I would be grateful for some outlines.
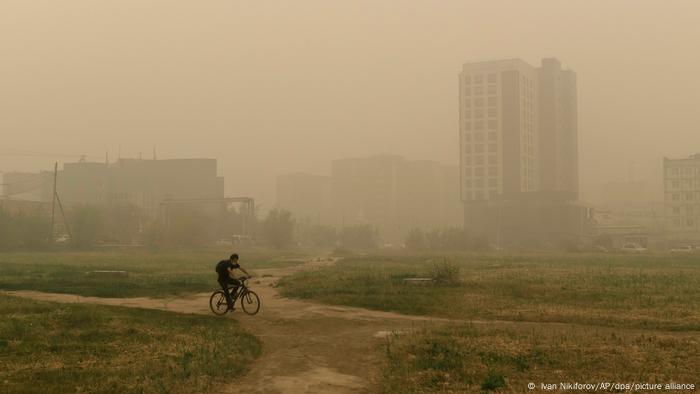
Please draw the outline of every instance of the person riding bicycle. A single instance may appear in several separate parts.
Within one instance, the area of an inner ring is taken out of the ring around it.
[[[217,280],[224,292],[229,310],[234,310],[233,301],[230,294],[235,294],[241,283],[234,275],[234,269],[240,269],[248,278],[252,277],[246,270],[242,268],[238,262],[239,258],[238,254],[233,253],[229,259],[220,261],[216,266],[216,271],[218,275],[218,279]],[[232,285],[232,292],[229,292],[229,285]]]

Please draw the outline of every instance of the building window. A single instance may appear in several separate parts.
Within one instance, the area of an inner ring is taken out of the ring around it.
[[[464,164],[468,166],[472,164],[472,158],[470,155],[470,153],[465,151],[465,154],[463,158]]]
[[[470,107],[471,105],[471,101],[468,97],[467,99],[464,99],[464,106],[466,107]]]
[[[483,165],[484,163],[484,157],[480,155],[475,157],[475,163],[478,167],[478,165]],[[479,171],[479,170],[477,167],[477,175]],[[482,170],[482,176],[483,174],[483,168]]]
[[[478,107],[483,107],[484,103],[484,101],[483,97],[479,97],[475,98],[475,106]]]
[[[685,193],[685,200],[688,201],[692,201],[693,199],[693,193]]]
[[[480,120],[475,122],[475,130],[483,130],[483,128],[484,124],[482,120]]]
[[[466,188],[471,188],[472,186],[472,181],[468,179],[469,180],[465,180],[464,183]]]
[[[496,117],[497,115],[497,109],[495,108],[489,108],[488,111],[488,116],[491,117]]]
[[[478,142],[483,142],[484,140],[484,134],[479,132],[475,133],[475,141]]]
[[[679,201],[680,199],[680,194],[679,194],[676,193],[672,195],[672,200],[675,201]]]
[[[467,167],[462,171],[464,171],[464,175],[467,177],[471,177],[472,175],[472,169],[471,167]]]
[[[465,87],[464,90],[464,94],[468,96],[471,95],[471,88],[469,87]]]
[[[496,106],[497,102],[497,101],[496,97],[488,97],[488,106]]]
[[[475,200],[482,200],[484,199],[484,195],[483,191],[476,191],[475,194]]]
[[[495,132],[490,132],[489,131],[488,136],[489,141],[496,141],[497,139],[497,133]]]
[[[478,107],[475,111],[475,117],[479,119],[482,118],[483,118],[484,114],[483,109],[479,108]]]
[[[498,121],[496,120],[488,120],[488,129],[493,130],[498,128]]]
[[[465,109],[464,114],[465,119],[470,119],[472,115],[471,110],[466,110]]]
[[[477,178],[476,180],[475,178],[474,184],[476,188],[483,188],[484,184],[484,182],[483,178]]]
[[[494,153],[497,152],[497,144],[493,143],[490,143],[488,148],[490,153]]]
[[[484,92],[483,87],[484,86],[476,86],[475,89],[475,95],[483,95]]]
[[[497,81],[497,74],[493,73],[489,74],[488,75],[488,82],[491,83],[496,83]]]
[[[694,227],[694,220],[692,219],[687,219],[686,222],[686,226],[689,227]]]
[[[471,130],[471,122],[467,121],[468,122],[465,122],[464,126],[464,130],[469,131]]]
[[[475,144],[474,149],[475,147],[475,153],[484,153],[484,145],[482,144]]]
[[[498,186],[498,184],[497,179],[493,178],[489,178],[489,187],[494,188]]]
[[[672,182],[672,188],[674,189],[678,189],[679,187],[679,181],[675,180],[673,181]]]
[[[675,215],[679,215],[680,213],[680,207],[673,207],[673,214]]]
[[[488,94],[491,95],[496,95],[497,93],[497,87],[495,85],[492,85],[488,86]]]
[[[465,76],[464,79],[464,83],[468,85],[469,84],[471,84],[471,77],[469,76]]]
[[[488,161],[488,162],[490,165],[494,165],[498,164],[497,158],[498,157],[494,155],[490,155]]]
[[[483,75],[476,75],[474,78],[475,85],[476,84],[482,84],[483,82]]]

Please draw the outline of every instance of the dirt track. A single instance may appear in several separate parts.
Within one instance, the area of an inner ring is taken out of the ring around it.
[[[257,275],[250,287],[260,296],[262,307],[256,316],[247,316],[238,309],[225,318],[236,318],[245,329],[259,337],[264,343],[264,354],[255,362],[249,374],[225,390],[229,392],[278,393],[343,393],[376,392],[381,364],[381,344],[387,333],[438,323],[445,320],[396,314],[349,307],[323,305],[280,297],[273,284],[280,278],[302,270],[313,270],[333,262],[310,262],[303,265],[279,269],[263,269],[255,271]],[[208,304],[210,293],[177,299],[130,298],[126,299],[89,297],[28,291],[15,291],[8,294],[46,301],[89,303],[159,309],[183,313],[211,314]]]

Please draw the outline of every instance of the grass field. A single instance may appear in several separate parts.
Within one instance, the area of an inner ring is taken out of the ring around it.
[[[495,324],[457,325],[431,330],[421,330],[388,338],[385,349],[387,360],[384,376],[384,392],[395,393],[475,392],[485,391],[528,392],[527,383],[536,383],[537,392],[542,392],[540,384],[567,382],[594,383],[598,382],[645,383],[659,383],[680,382],[697,384],[700,364],[700,346],[698,335],[641,331],[540,324]]]
[[[562,255],[517,256],[467,255],[449,257],[383,256],[345,259],[334,266],[297,274],[279,282],[284,295],[335,304],[483,322],[449,324],[444,327],[399,334],[389,339],[386,345],[385,391],[393,393],[416,392],[473,392],[484,391],[524,392],[528,382],[584,382],[601,380],[697,383],[700,366],[700,261],[697,256]],[[405,285],[403,278],[431,276],[446,260],[448,267],[459,270],[457,283],[438,285]]]
[[[82,392],[123,393],[132,392],[167,393],[216,391],[221,385],[232,382],[247,371],[250,363],[261,353],[261,344],[256,338],[242,331],[234,320],[149,310],[103,306],[43,303],[0,295],[0,379],[3,393],[49,393]]]
[[[698,257],[615,256],[605,255],[570,255],[544,256],[465,256],[448,258],[449,264],[459,267],[461,283],[453,286],[421,286],[403,284],[404,277],[430,276],[434,265],[445,261],[439,257],[371,257],[346,259],[332,267],[297,274],[279,282],[284,295],[327,303],[347,305],[412,314],[429,315],[459,319],[478,319],[541,322],[555,322],[686,331],[700,329],[700,261]]]
[[[200,292],[206,292],[218,287],[214,267],[218,261],[228,257],[227,252],[214,251],[161,252],[133,251],[119,252],[6,253],[0,253],[0,290],[32,290],[104,297],[133,297],[140,296],[165,297]],[[263,268],[279,267],[296,264],[304,260],[304,256],[299,254],[291,255],[269,252],[241,252],[241,263],[244,268],[253,270]],[[107,270],[128,271],[128,277],[91,276],[87,272],[96,270]]]

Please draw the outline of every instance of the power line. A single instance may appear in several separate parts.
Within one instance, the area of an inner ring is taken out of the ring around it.
[[[55,153],[32,151],[28,150],[24,150],[12,148],[0,148],[0,155],[9,156],[16,156],[39,157],[48,157],[55,158],[59,157],[68,158],[79,158],[83,157],[98,158],[95,156],[88,156],[81,154],[75,154]]]

